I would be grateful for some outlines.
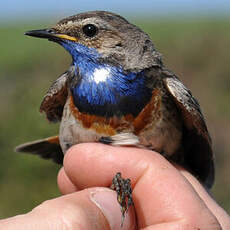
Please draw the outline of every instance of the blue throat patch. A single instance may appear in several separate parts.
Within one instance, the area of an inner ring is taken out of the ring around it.
[[[130,114],[136,116],[142,109],[150,99],[152,95],[151,90],[145,86],[145,77],[143,72],[135,73],[130,72],[125,74],[121,67],[112,66],[106,63],[99,62],[100,54],[93,48],[89,48],[81,44],[69,41],[61,42],[61,44],[71,55],[73,59],[73,64],[76,68],[75,78],[70,86],[75,105],[80,112],[88,113],[94,115],[110,117],[115,115],[119,117],[123,115]]]

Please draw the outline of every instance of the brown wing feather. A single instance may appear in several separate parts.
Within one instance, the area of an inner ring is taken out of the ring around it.
[[[62,164],[63,162],[63,158],[64,156],[61,148],[59,142],[59,137],[57,136],[53,136],[55,137],[51,137],[44,139],[38,140],[31,142],[25,143],[16,147],[15,150],[17,152],[31,153],[32,154],[38,155],[45,159],[52,159],[55,163]]]
[[[211,143],[211,139],[208,132],[204,117],[203,116],[198,101],[193,97],[191,93],[182,83],[176,76],[169,72],[165,70],[163,80],[167,90],[169,91],[176,105],[180,111],[182,115],[184,123],[183,144],[185,151],[185,163],[200,180],[209,188],[213,185],[214,179],[214,156],[212,150]]]
[[[71,77],[74,71],[74,70],[73,66],[71,68],[57,79],[51,86],[45,96],[41,104],[40,108],[40,112],[45,112],[48,120],[52,122],[56,122],[61,120],[62,115],[64,106],[65,105],[68,94],[67,84],[67,80]]]

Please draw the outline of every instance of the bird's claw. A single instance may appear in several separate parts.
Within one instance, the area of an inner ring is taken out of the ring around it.
[[[134,204],[133,201],[132,196],[132,192],[131,183],[130,179],[123,179],[120,172],[118,172],[114,177],[112,181],[111,189],[115,190],[117,194],[117,200],[120,205],[122,215],[121,226],[123,226],[124,221],[126,212],[127,212],[130,206]]]

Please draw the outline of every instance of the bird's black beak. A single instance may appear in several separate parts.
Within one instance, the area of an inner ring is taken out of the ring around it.
[[[41,30],[33,30],[25,32],[25,35],[31,36],[33,37],[44,38],[48,39],[52,41],[68,40],[72,41],[77,42],[77,38],[64,34],[59,33],[57,32],[53,29],[43,29]]]
[[[56,34],[54,30],[50,29],[42,29],[40,30],[33,30],[25,32],[25,35],[36,37],[41,38],[53,39],[51,38],[55,37]]]

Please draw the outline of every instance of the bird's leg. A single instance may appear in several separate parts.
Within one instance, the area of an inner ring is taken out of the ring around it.
[[[117,195],[117,200],[120,205],[121,209],[122,217],[121,226],[123,226],[125,215],[131,205],[134,205],[132,197],[132,192],[131,183],[130,179],[123,179],[120,172],[117,172],[112,181],[112,184],[110,188],[116,191]]]

